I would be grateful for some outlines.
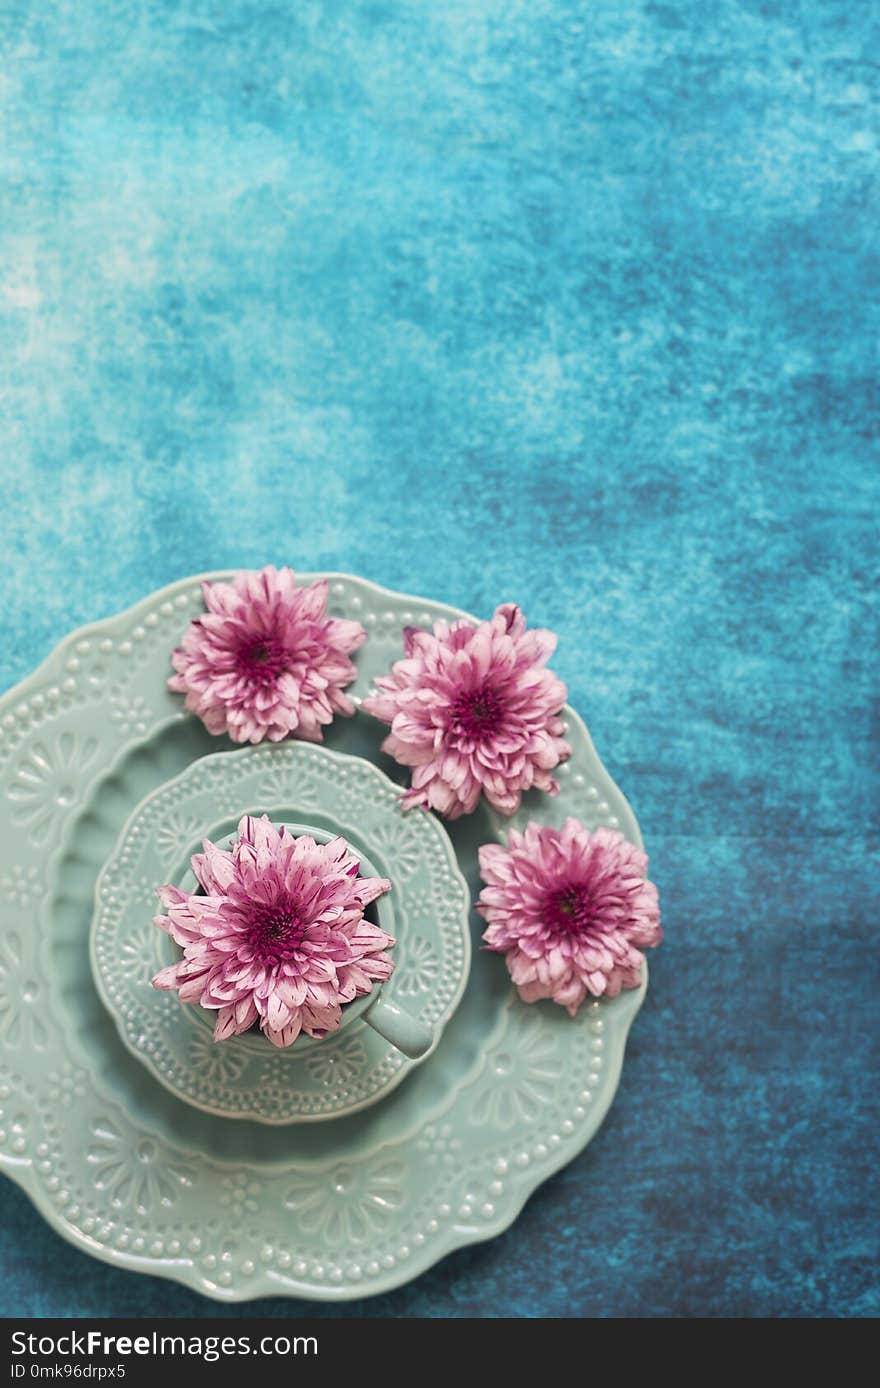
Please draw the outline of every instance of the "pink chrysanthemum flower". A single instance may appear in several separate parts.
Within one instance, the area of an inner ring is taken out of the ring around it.
[[[648,857],[616,832],[601,827],[591,834],[578,820],[569,817],[561,830],[529,823],[523,834],[511,829],[507,848],[493,843],[480,848],[479,859],[485,884],[476,907],[489,923],[483,937],[487,949],[505,953],[510,974],[524,1002],[548,998],[566,1007],[573,1017],[587,996],[615,996],[624,988],[638,987],[643,959],[639,947],[657,946],[662,939],[657,889],[646,877]]]
[[[212,734],[226,733],[235,742],[278,741],[290,735],[313,741],[322,741],[322,726],[330,723],[335,713],[354,714],[354,704],[342,691],[357,675],[349,654],[363,643],[366,633],[358,622],[326,616],[327,584],[325,580],[298,589],[292,569],[268,566],[259,572],[240,571],[231,582],[203,583],[206,613],[192,622],[171,659],[177,673],[168,680],[169,689],[186,694],[186,706],[201,718]]]
[[[276,829],[264,815],[261,820],[246,815],[238,825],[238,838],[228,852],[205,840],[204,853],[193,855],[192,866],[205,894],[189,894],[171,885],[157,891],[168,912],[154,919],[184,950],[183,959],[163,969],[152,981],[156,989],[177,990],[181,1001],[217,1011],[215,1041],[247,1030],[257,1021],[268,1039],[279,1048],[289,1046],[302,1031],[319,1038],[339,1028],[342,1005],[371,991],[374,983],[389,978],[395,965],[385,951],[396,943],[387,933],[364,918],[364,908],[392,886],[387,879],[358,877],[359,861],[349,844],[339,836],[325,845],[306,835],[294,838],[286,828]]]
[[[518,606],[507,603],[497,609],[492,619],[474,626],[465,620],[435,623],[433,631],[410,628],[404,630],[405,659],[395,662],[390,675],[376,679],[376,692],[363,701],[363,708],[392,727],[382,747],[400,763],[413,768],[411,786],[404,796],[404,807],[426,806],[452,819],[474,810],[482,792],[493,807],[506,815],[517,811],[523,792],[533,786],[554,794],[559,788],[550,771],[571,754],[559,715],[567,696],[566,686],[544,666],[555,648],[556,638],[549,630],[529,630]]]

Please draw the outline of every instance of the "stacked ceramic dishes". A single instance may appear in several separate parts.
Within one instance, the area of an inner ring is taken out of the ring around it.
[[[616,1088],[627,1032],[646,984],[570,1016],[561,1007],[519,1004],[501,960],[474,948],[484,925],[471,911],[479,888],[477,848],[530,821],[557,826],[572,815],[590,829],[605,825],[640,843],[633,813],[602,767],[579,717],[565,709],[572,758],[559,769],[560,795],[528,794],[510,821],[485,806],[454,822],[400,808],[400,769],[379,751],[385,729],[363,712],[333,721],[323,745],[290,740],[240,749],[208,732],[167,688],[169,653],[203,605],[201,582],[190,578],[159,592],[125,614],[72,634],[31,678],[5,697],[0,713],[2,822],[0,874],[0,1161],[58,1231],[81,1248],[124,1268],[171,1277],[228,1301],[273,1293],[337,1300],[384,1291],[415,1276],[451,1250],[507,1228],[534,1187],[583,1148],[599,1126]],[[379,925],[396,940],[394,973],[376,992],[348,1005],[338,1032],[277,1050],[257,1031],[214,1043],[210,1014],[150,985],[176,948],[152,923],[159,883],[194,889],[189,859],[205,839],[228,842],[241,815],[265,816],[321,843],[340,834],[355,848],[364,871],[391,880],[394,889],[376,905]],[[402,631],[463,615],[443,605],[385,591],[359,578],[328,574],[330,613],[361,623],[368,638],[356,656],[355,704],[403,653]]]

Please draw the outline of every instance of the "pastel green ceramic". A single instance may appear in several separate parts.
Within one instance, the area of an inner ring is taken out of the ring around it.
[[[307,743],[294,743],[218,753],[200,759],[144,799],[129,818],[97,882],[90,948],[95,981],[127,1047],[174,1093],[211,1113],[272,1123],[333,1118],[364,1107],[389,1093],[411,1069],[400,1052],[421,1058],[436,1044],[463,992],[470,963],[469,892],[443,825],[432,816],[402,812],[398,787],[370,762]],[[188,860],[206,838],[223,844],[243,813],[261,814],[324,841],[341,833],[361,855],[363,873],[389,877],[393,889],[376,904],[379,924],[396,939],[394,975],[382,989],[345,1007],[340,1031],[320,1042],[303,1035],[288,1050],[278,1051],[257,1032],[213,1043],[214,1014],[152,987],[149,979],[174,957],[172,941],[151,922],[159,908],[154,887],[168,880],[191,892],[197,888]]]
[[[617,1086],[628,1030],[646,987],[583,1009],[575,1020],[550,1002],[526,1007],[516,1000],[500,957],[475,949],[467,987],[432,1054],[379,1102],[330,1122],[278,1125],[216,1117],[173,1095],[125,1045],[91,978],[89,937],[96,881],[136,805],[199,759],[232,746],[210,736],[165,687],[171,649],[203,605],[199,582],[189,578],[151,596],[130,611],[73,634],[0,705],[0,1163],[24,1187],[55,1229],[81,1248],[120,1267],[172,1277],[221,1300],[280,1293],[330,1300],[380,1292],[410,1279],[457,1247],[505,1230],[536,1186],[580,1151],[597,1130]],[[463,615],[441,604],[386,592],[360,579],[330,574],[331,610],[361,620],[369,637],[357,654],[356,698],[402,653],[401,628]],[[600,764],[581,719],[566,710],[573,759],[562,769],[558,798],[529,794],[514,821],[558,822],[571,813],[590,826],[613,825],[640,842],[632,812]],[[507,825],[483,808],[446,828],[472,895],[478,888],[478,844],[502,836]],[[384,729],[360,714],[333,722],[327,745],[376,763],[396,781],[401,773],[378,752]],[[401,1004],[412,1008],[420,969],[431,971],[430,958],[411,950],[401,981]],[[371,836],[370,849],[380,861],[384,846]],[[479,941],[480,921],[473,915],[472,940]]]
[[[422,1058],[435,1042],[436,1038],[433,1027],[420,1021],[387,999],[382,1001],[382,988],[374,988],[371,994],[355,1000],[344,1008],[340,1025],[336,1035],[358,1018],[369,1021],[380,1034],[411,1058]],[[319,842],[328,842],[337,832],[311,825],[291,823],[276,812],[275,821],[279,825],[283,823],[294,835],[308,834]],[[368,917],[379,919],[390,935],[394,922],[387,896],[371,904],[367,912]],[[382,1019],[388,1019],[388,1028],[412,1037],[411,1050],[393,1037],[389,1036],[375,1025],[376,1018],[367,1015],[374,1012]],[[178,874],[172,872],[171,876],[183,891],[197,891],[198,883],[190,865],[178,882]],[[300,1059],[305,1051],[320,1044],[319,1038],[310,1037],[304,1032],[297,1038],[296,1053]],[[360,851],[361,875],[374,876],[381,875],[364,852]],[[222,837],[211,835],[213,841],[224,847],[228,847],[238,835],[235,831]],[[213,1032],[213,1023],[209,1021],[210,1013],[198,1011],[192,1014],[204,1026]],[[180,958],[181,951],[169,941],[163,962],[169,962],[175,957]],[[469,964],[470,952],[470,936],[467,927],[467,912],[468,902],[466,897],[464,904],[467,959]],[[325,748],[317,748],[322,757],[339,758],[341,754],[328,752]],[[233,1044],[240,1045],[260,1038],[253,1035],[249,1038],[238,1038]],[[367,767],[371,765],[359,759],[350,759],[356,767]],[[232,1117],[247,1116],[236,1112],[227,1113],[222,1109],[212,1110]],[[100,900],[101,882],[100,876],[96,892],[96,907]],[[95,921],[93,921],[92,944],[94,948],[95,934]],[[261,1045],[258,1052],[265,1058],[266,1051]],[[282,1054],[288,1058],[294,1052],[289,1049]],[[461,989],[467,979],[462,970]],[[95,960],[93,948],[92,962],[95,973]],[[96,975],[96,984],[101,985]],[[302,744],[291,744],[297,748]],[[401,954],[397,951],[398,962]],[[188,852],[187,863],[191,856]],[[225,758],[228,754],[219,754]],[[252,1115],[259,1119],[259,1114]],[[415,1031],[410,1030],[414,1024]],[[270,1121],[278,1121],[273,1117]]]

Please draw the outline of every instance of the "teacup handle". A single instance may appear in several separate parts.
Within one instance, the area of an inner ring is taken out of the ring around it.
[[[424,1055],[432,1046],[434,1039],[433,1029],[390,1000],[380,996],[362,1015],[364,1020],[389,1042],[410,1058],[417,1059]]]

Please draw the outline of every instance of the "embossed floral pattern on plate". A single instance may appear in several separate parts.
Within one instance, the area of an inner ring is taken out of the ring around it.
[[[26,826],[31,843],[39,844],[49,838],[65,814],[74,804],[77,780],[93,766],[99,749],[98,737],[91,736],[79,737],[67,730],[51,741],[38,740],[20,763],[14,778],[7,791],[7,798],[15,807],[18,819]]]
[[[128,1134],[108,1120],[92,1125],[93,1141],[87,1152],[87,1160],[93,1170],[93,1184],[95,1189],[107,1198],[114,1208],[123,1209],[129,1207],[142,1215],[161,1208],[169,1209],[176,1204],[184,1189],[191,1185],[195,1168],[192,1163],[174,1159],[162,1143],[153,1137],[145,1137],[133,1142]]]
[[[404,1203],[403,1181],[405,1168],[400,1161],[386,1160],[357,1167],[353,1165],[338,1165],[331,1170],[312,1177],[304,1176],[289,1185],[284,1201],[285,1207],[297,1215],[304,1231],[334,1248],[344,1244],[363,1244],[384,1230]]]

